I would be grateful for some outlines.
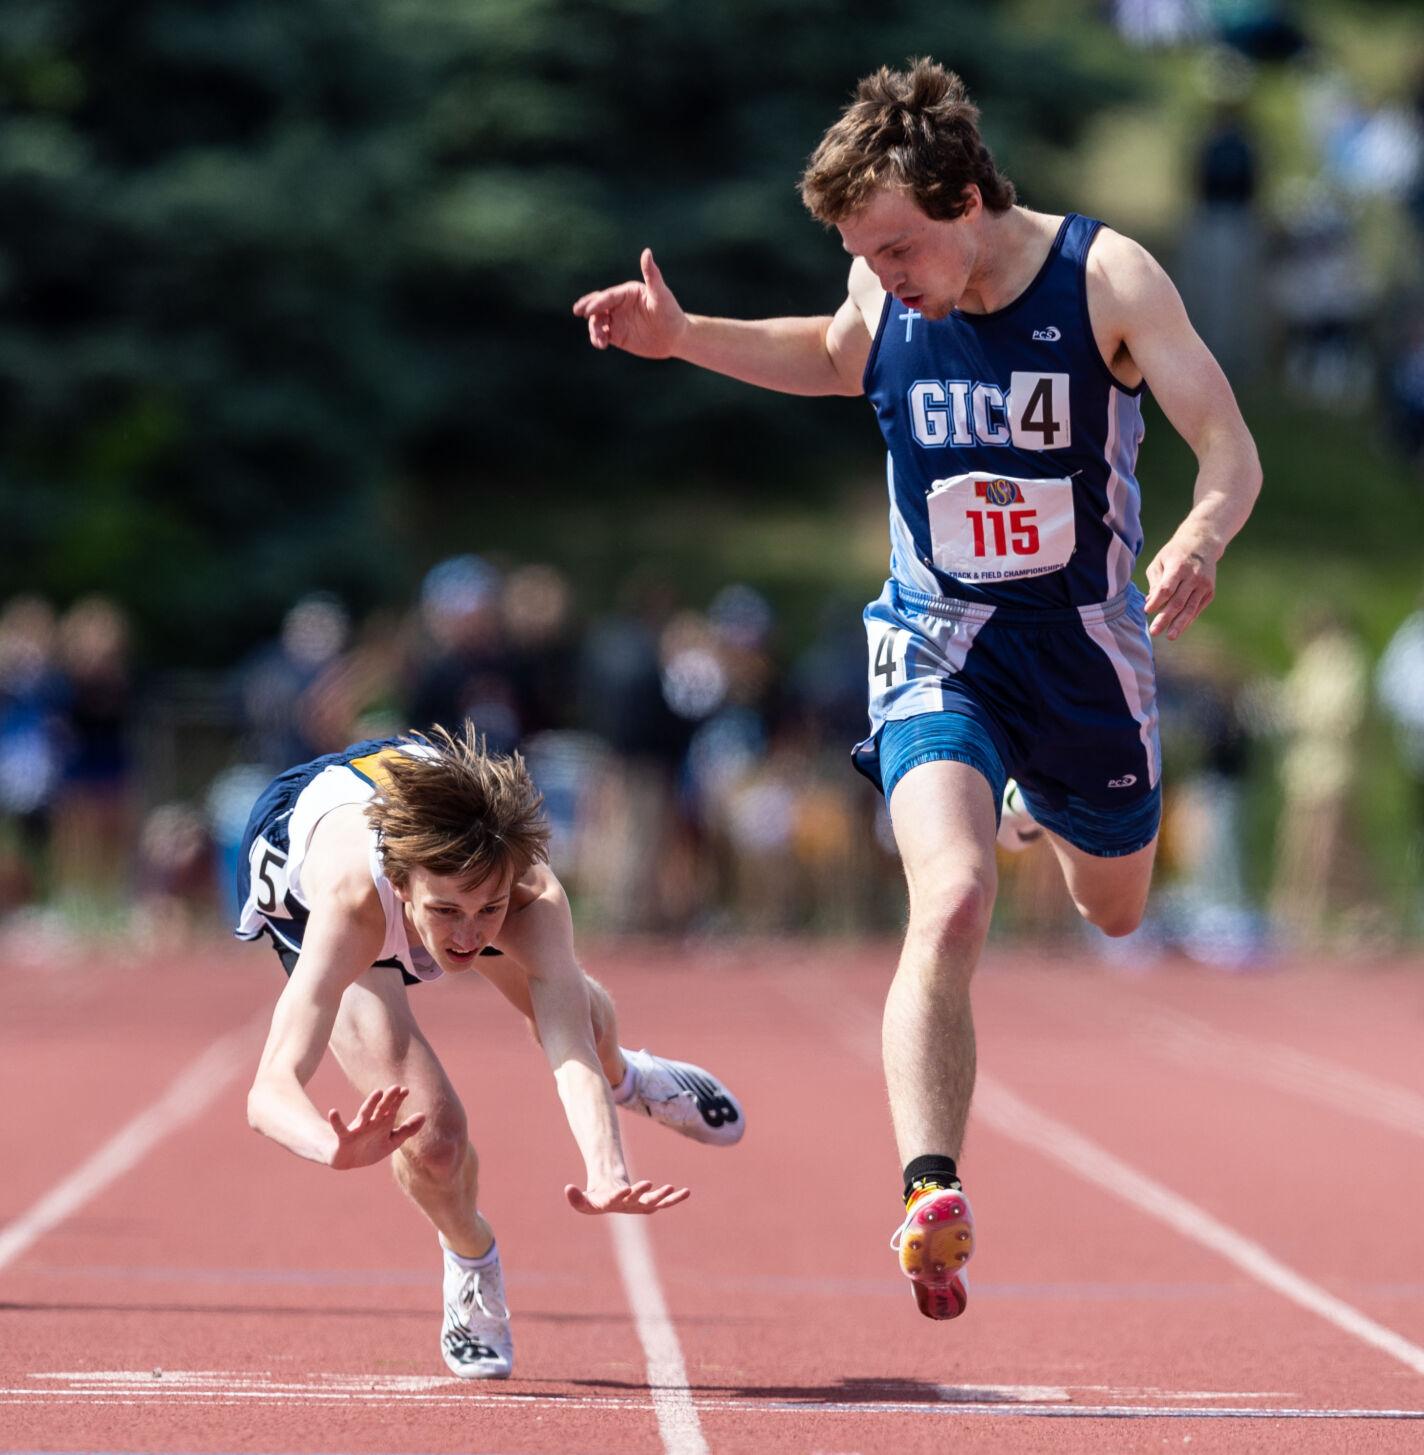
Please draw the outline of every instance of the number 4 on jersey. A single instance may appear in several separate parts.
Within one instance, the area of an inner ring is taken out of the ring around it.
[[[896,673],[903,665],[903,655],[906,638],[905,633],[894,628],[889,628],[884,632],[876,646],[871,675],[882,679],[881,690],[887,690],[893,685]],[[901,639],[897,661],[897,638]]]
[[[1025,371],[1012,373],[1009,398],[1009,418],[1012,441],[1017,448],[1039,451],[1065,448],[1071,444],[1071,422],[1069,377],[1066,373],[1040,374]]]

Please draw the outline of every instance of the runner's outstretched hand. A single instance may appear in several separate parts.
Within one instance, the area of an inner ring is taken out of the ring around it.
[[[690,1188],[675,1189],[671,1184],[656,1187],[647,1180],[630,1185],[610,1185],[585,1190],[571,1184],[565,1187],[566,1195],[572,1207],[577,1211],[591,1215],[610,1213],[650,1214],[685,1201],[690,1195]]]
[[[348,1127],[337,1109],[328,1110],[327,1119],[337,1137],[337,1143],[328,1164],[335,1169],[342,1170],[374,1164],[390,1154],[419,1130],[426,1118],[421,1112],[398,1124],[396,1119],[401,1106],[408,1094],[408,1088],[394,1086],[371,1092],[361,1105],[354,1121]]]
[[[687,317],[666,284],[650,249],[644,248],[640,260],[643,281],[631,281],[584,295],[573,304],[574,315],[587,320],[590,343],[597,349],[607,349],[610,345],[641,357],[658,359],[670,357],[687,326]]]

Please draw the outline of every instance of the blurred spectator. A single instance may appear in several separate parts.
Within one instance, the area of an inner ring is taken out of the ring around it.
[[[1212,32],[1208,0],[1110,0],[1113,22],[1121,36],[1130,44],[1142,47],[1171,46],[1206,38]]]
[[[1308,38],[1291,14],[1293,7],[1289,0],[1208,0],[1208,7],[1220,39],[1253,62],[1264,64],[1289,61],[1299,56],[1308,48]]]
[[[1360,767],[1360,743],[1368,699],[1369,665],[1364,647],[1355,631],[1333,612],[1321,609],[1302,623],[1299,652],[1289,674],[1267,699],[1268,717],[1285,742],[1280,768],[1283,799],[1277,833],[1276,866],[1270,897],[1272,916],[1287,941],[1309,945],[1324,938],[1336,915],[1359,890],[1362,877],[1359,846],[1352,832],[1352,803]]]
[[[257,651],[238,674],[250,758],[278,769],[313,757],[343,744],[322,741],[310,717],[311,701],[306,694],[343,652],[350,632],[350,619],[342,603],[327,593],[313,593],[296,602],[285,616],[278,639]]]
[[[1416,303],[1405,312],[1406,322],[1397,348],[1388,362],[1387,403],[1392,432],[1402,452],[1418,465],[1424,466],[1424,305]]]
[[[50,604],[36,596],[18,596],[0,609],[0,887],[0,892],[13,901],[36,892],[46,881],[54,801],[62,778],[67,745],[65,715],[70,690],[56,659],[56,616]]]
[[[1376,670],[1375,685],[1379,702],[1395,728],[1400,757],[1409,779],[1409,834],[1405,873],[1417,896],[1424,887],[1424,601],[1403,621],[1390,640]],[[1424,917],[1424,898],[1415,898],[1414,915]]]
[[[1255,206],[1258,187],[1257,152],[1240,105],[1222,104],[1200,148],[1196,168],[1196,200],[1180,244],[1177,281],[1194,324],[1233,383],[1239,386],[1250,381],[1260,367],[1262,347],[1259,300],[1263,267],[1264,237]]]
[[[505,632],[509,643],[509,670],[514,689],[521,738],[572,726],[576,705],[572,685],[576,679],[578,650],[572,616],[572,590],[566,577],[552,565],[529,564],[511,572],[505,585],[502,606]]]
[[[674,649],[668,676],[659,645],[677,598],[670,585],[655,575],[640,573],[624,584],[617,609],[588,628],[579,664],[577,697],[581,723],[610,749],[590,803],[590,835],[601,851],[589,860],[584,885],[592,912],[607,927],[626,930],[660,928],[667,922],[665,887],[679,836],[674,797],[677,770],[702,704],[713,706],[724,690],[715,662],[708,662],[695,645]]]
[[[1359,249],[1354,220],[1330,194],[1317,185],[1287,213],[1272,270],[1271,296],[1283,333],[1285,378],[1292,390],[1309,401],[1340,410],[1352,410],[1362,405],[1372,391],[1374,369],[1369,333],[1376,290]]]
[[[351,647],[326,663],[302,696],[302,717],[307,737],[324,752],[336,750],[358,739],[402,731],[407,727],[401,696],[403,662],[400,622],[390,612],[377,612],[363,622]]]
[[[67,680],[67,750],[64,778],[56,801],[54,855],[55,887],[70,898],[111,911],[127,891],[132,854],[133,768],[130,737],[135,701],[129,658],[129,630],[126,615],[112,599],[96,595],[81,599],[63,616],[58,635],[60,665]]]
[[[1233,968],[1249,964],[1266,948],[1267,926],[1251,907],[1245,873],[1243,826],[1250,743],[1241,705],[1245,685],[1241,666],[1208,625],[1195,627],[1191,636],[1161,653],[1159,687],[1164,753],[1174,767],[1168,782],[1159,863],[1165,882],[1152,911],[1158,938],[1199,962]]]
[[[168,951],[185,945],[211,926],[214,907],[213,858],[205,815],[188,803],[169,803],[154,808],[144,820],[139,839],[138,878],[133,933],[141,943]]]
[[[523,732],[501,610],[501,578],[498,570],[478,555],[466,554],[444,560],[428,571],[421,588],[419,608],[424,638],[412,667],[409,724],[419,730],[436,723],[447,725],[471,718],[493,752],[509,752],[517,747]]]

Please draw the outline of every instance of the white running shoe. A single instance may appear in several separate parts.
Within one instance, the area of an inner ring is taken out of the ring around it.
[[[640,1113],[691,1139],[711,1145],[726,1146],[739,1142],[745,1129],[745,1117],[737,1098],[712,1075],[698,1066],[658,1057],[645,1049],[637,1051],[623,1050],[624,1059],[635,1079],[633,1094],[618,1104],[625,1109]]]
[[[443,1297],[445,1305],[440,1347],[446,1364],[455,1375],[467,1379],[508,1379],[513,1364],[513,1339],[498,1253],[487,1265],[473,1270],[462,1269],[449,1255],[444,1257]]]
[[[997,841],[1000,846],[1010,852],[1020,852],[1043,836],[1043,828],[1031,815],[1025,803],[1020,789],[1015,780],[1008,778],[1003,796]]]

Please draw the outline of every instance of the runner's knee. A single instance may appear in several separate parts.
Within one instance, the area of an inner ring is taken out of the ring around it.
[[[995,885],[980,876],[962,876],[913,893],[911,897],[909,935],[926,943],[936,952],[949,952],[981,942],[987,933],[995,897]]]
[[[469,1143],[467,1120],[461,1107],[448,1105],[431,1111],[425,1124],[401,1149],[406,1159],[419,1174],[429,1180],[440,1182],[452,1180],[460,1173],[467,1155],[474,1155]]]
[[[1132,933],[1141,925],[1143,914],[1141,909],[1088,916],[1091,923],[1109,937],[1116,938],[1124,937]]]
[[[1104,934],[1114,939],[1130,935],[1141,925],[1145,909],[1145,902],[1131,902],[1097,906],[1078,905],[1080,914]]]

